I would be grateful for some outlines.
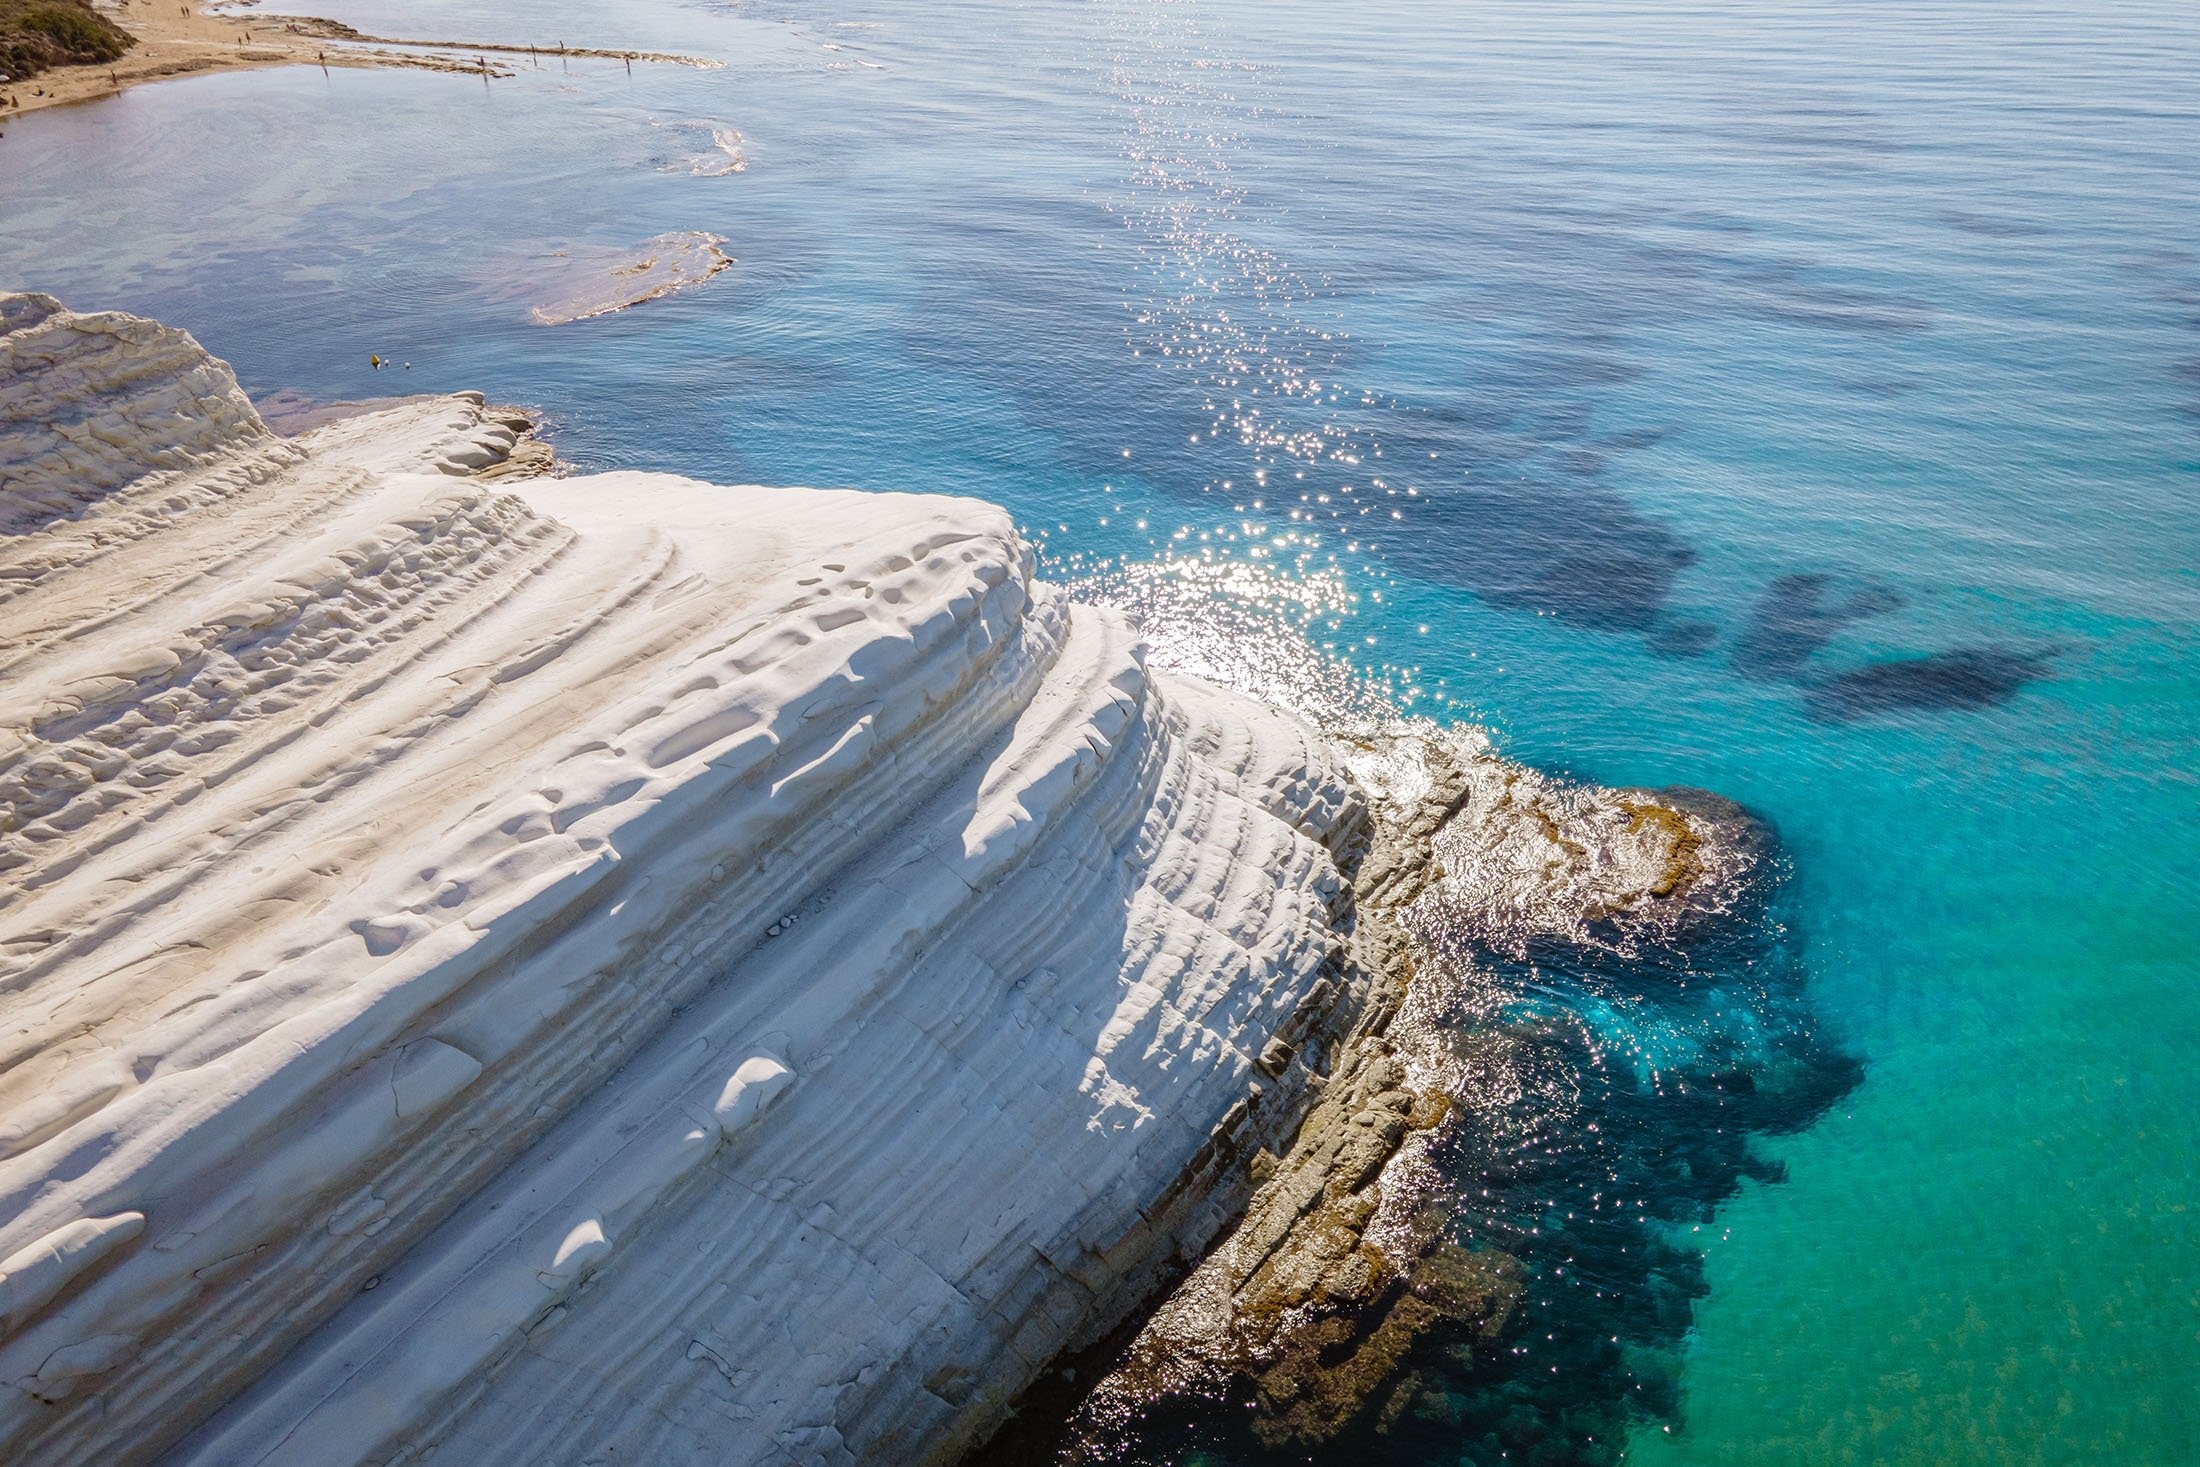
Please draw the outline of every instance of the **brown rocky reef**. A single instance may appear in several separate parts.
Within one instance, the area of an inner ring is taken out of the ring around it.
[[[1298,1049],[1263,1056],[1281,1091],[1307,1094],[1303,1120],[1281,1148],[1250,1151],[1245,1165],[1255,1190],[1240,1221],[1134,1331],[1059,1365],[978,1464],[1115,1462],[1140,1418],[1171,1401],[1230,1401],[1250,1409],[1250,1430],[1266,1446],[1312,1448],[1359,1422],[1381,1428],[1413,1404],[1409,1352],[1438,1325],[1477,1354],[1501,1349],[1527,1288],[1522,1263],[1503,1249],[1459,1239],[1436,1195],[1435,1158],[1478,1092],[1454,997],[1479,952],[1516,950],[1535,937],[1606,943],[1673,931],[1718,903],[1749,857],[1732,849],[1732,827],[1717,804],[1673,793],[1604,790],[1551,779],[1497,757],[1474,736],[1426,729],[1355,741],[1348,757],[1374,811],[1372,841],[1353,879],[1356,925],[1340,998],[1326,1028]]]

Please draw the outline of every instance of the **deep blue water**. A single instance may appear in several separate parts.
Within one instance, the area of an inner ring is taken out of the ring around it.
[[[1612,1185],[1664,1199],[1588,1301],[1551,1272],[1617,1236],[1580,1226],[1540,1265],[1537,1315],[1485,1396],[1466,1383],[1388,1448],[1404,1461],[1602,1460],[1667,1463],[2200,1461],[2200,1070],[2192,1064],[2200,907],[2200,12],[2172,4],[1255,5],[1245,0],[953,6],[466,3],[342,0],[323,12],[375,30],[694,50],[728,63],[714,72],[580,62],[490,83],[418,74],[281,71],[186,81],[8,123],[0,145],[0,281],[187,325],[254,389],[340,397],[471,387],[546,410],[567,458],[717,478],[959,491],[1007,502],[1063,577],[1160,601],[1217,579],[1277,606],[1419,713],[1487,723],[1513,755],[1606,782],[1698,785],[1744,802],[1776,830],[1782,875],[1699,999],[1590,970],[1512,997],[1542,1031],[1553,1103],[1477,1144],[1572,1157],[1518,1196],[1548,1203]],[[526,316],[549,252],[699,228],[724,236],[737,265],[693,292],[555,329]],[[1668,1047],[1724,1048],[1756,1098],[1692,1109],[1652,1061]],[[746,171],[695,169],[736,128]]]

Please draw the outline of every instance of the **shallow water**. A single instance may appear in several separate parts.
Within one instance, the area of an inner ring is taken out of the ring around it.
[[[1008,502],[1061,574],[1178,612],[1157,640],[1220,669],[1273,667],[1251,632],[1203,646],[1171,564],[1207,562],[1418,713],[1488,723],[1511,754],[1606,782],[1697,785],[1743,801],[1776,827],[1789,872],[1768,900],[1763,947],[1723,957],[1731,1003],[1705,1014],[1522,973],[1510,1000],[1555,1014],[1560,1083],[1628,1123],[1606,1169],[1740,1186],[1710,1213],[1646,1223],[1664,1293],[1624,1280],[1634,1324],[1546,1286],[1505,1401],[1393,1440],[1398,1460],[1601,1460],[1665,1463],[2193,1461],[2200,1437],[2195,918],[2200,918],[2200,509],[2200,17],[2175,4],[1288,5],[1110,0],[1070,7],[821,5],[436,6],[349,0],[323,11],[374,31],[689,50],[725,60],[719,71],[555,62],[494,83],[425,74],[280,71],[193,80],[8,122],[0,142],[0,280],[187,325],[254,389],[350,398],[472,386],[545,409],[570,459],[740,479],[949,490]],[[1726,1145],[1721,1118],[1660,1107],[1619,1053],[1655,1053],[1700,1016],[1743,1046],[1768,1013],[1861,1068],[1807,1129]],[[550,268],[684,230],[720,235],[738,263],[705,284],[614,315],[547,328],[529,319]],[[1327,675],[1270,690],[1323,709],[1353,692]],[[1163,1432],[1151,1461],[1193,1459]]]

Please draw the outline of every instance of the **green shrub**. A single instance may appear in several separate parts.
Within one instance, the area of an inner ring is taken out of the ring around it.
[[[80,0],[0,0],[0,71],[18,81],[53,66],[76,63],[110,63],[120,58],[136,40]]]

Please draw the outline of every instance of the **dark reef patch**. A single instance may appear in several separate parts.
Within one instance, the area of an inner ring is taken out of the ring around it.
[[[1607,449],[1638,451],[1654,447],[1672,435],[1675,430],[1670,427],[1628,430],[1606,435],[1596,441]]]
[[[1886,400],[1896,400],[1913,394],[1921,388],[1919,383],[1913,380],[1888,378],[1884,379],[1852,379],[1839,384],[1846,390],[1865,396]]]
[[[1926,331],[1930,326],[1930,307],[1921,302],[1883,302],[1859,292],[1818,291],[1795,293],[1762,301],[1755,313],[1764,319],[1793,325],[1866,334],[1893,335]]]
[[[1764,831],[1768,859],[1737,907],[1683,933],[1678,946],[1640,948],[1536,939],[1522,958],[1482,953],[1489,988],[1471,998],[1455,1042],[1503,1105],[1467,1105],[1441,1167],[1458,1185],[1448,1204],[1455,1236],[1520,1259],[1529,1285],[1500,1349],[1475,1351],[1471,1331],[1432,1336],[1403,1369],[1400,1394],[1337,1461],[1595,1464],[1620,1461],[1629,1430],[1645,1423],[1678,1423],[1681,1356],[1696,1300],[1706,1292],[1702,1255],[1689,1236],[1747,1181],[1778,1182],[1783,1169],[1757,1152],[1757,1138],[1803,1131],[1862,1079],[1861,1063],[1821,1033],[1809,1003],[1784,864]]]
[[[1660,625],[1650,634],[1649,643],[1652,650],[1662,656],[1678,659],[1692,659],[1705,655],[1715,643],[1718,635],[1717,628],[1711,623],[1699,620],[1681,620]]]
[[[1816,335],[1843,393],[1895,400],[1927,386],[1905,354],[1881,349],[1935,326],[1936,301],[1839,279],[1822,259],[1771,249],[1751,221],[1712,210],[1584,201],[1558,189],[1459,218],[1412,191],[1370,187],[1390,247],[1344,261],[1292,259],[1291,193],[1264,171],[1266,129],[1214,133],[1209,80],[1139,52],[1108,91],[1132,127],[1119,186],[1075,197],[1035,197],[1012,177],[972,182],[965,228],[995,266],[982,279],[940,270],[891,328],[912,362],[983,390],[945,394],[923,430],[955,445],[979,481],[1000,473],[1063,478],[1079,513],[1120,525],[1146,513],[1155,494],[1151,554],[1242,554],[1225,547],[1274,539],[1281,557],[1391,571],[1579,630],[1634,637],[1663,659],[1721,659],[1744,682],[1791,685],[1810,716],[1831,724],[1903,709],[1983,707],[2039,673],[2036,665],[1945,654],[1903,671],[1842,670],[1823,655],[1848,627],[1902,606],[1902,596],[1859,567],[1828,566],[1778,575],[1740,615],[1722,608],[1754,588],[1715,563],[1704,575],[1690,525],[1632,490],[1690,462],[1674,445],[1695,423],[1637,416],[1666,335],[1777,323]],[[1402,292],[1457,349],[1444,375],[1389,372],[1384,346],[1351,330],[1345,304]],[[1786,105],[1737,129],[1836,167],[1887,145],[1855,116]],[[1984,239],[2027,235],[2036,227],[2018,212],[1949,210],[1941,222]],[[1439,263],[1461,249],[1511,263],[1500,279],[1436,285]],[[2142,266],[2167,299],[2188,306],[2190,261],[2182,256]],[[1285,100],[1249,78],[1225,111]],[[1713,583],[1677,609],[1683,576]]]
[[[2036,238],[2049,236],[2055,232],[2052,227],[2036,219],[1950,208],[1940,211],[1940,218],[1954,228],[1969,234],[1993,238]]]
[[[1755,681],[1791,680],[1803,674],[1806,664],[1848,624],[1900,608],[1903,603],[1898,592],[1876,585],[1859,586],[1836,595],[1837,578],[1824,572],[1786,574],[1775,579],[1763,593],[1730,653],[1730,664],[1739,675]]]
[[[1697,561],[1696,551],[1662,524],[1639,513],[1624,498],[1581,477],[1556,483],[1546,480],[1446,488],[1427,495],[1412,535],[1389,542],[1387,560],[1418,575],[1467,586],[1492,604],[1506,609],[1544,612],[1586,629],[1640,634],[1649,630],[1663,613],[1679,575]],[[1464,557],[1450,547],[1473,546]]]
[[[1826,723],[1844,723],[1900,713],[1974,710],[2002,704],[2027,684],[2049,676],[2052,664],[2050,653],[2003,647],[1973,647],[1869,664],[1813,683],[1805,693],[1810,715]]]

